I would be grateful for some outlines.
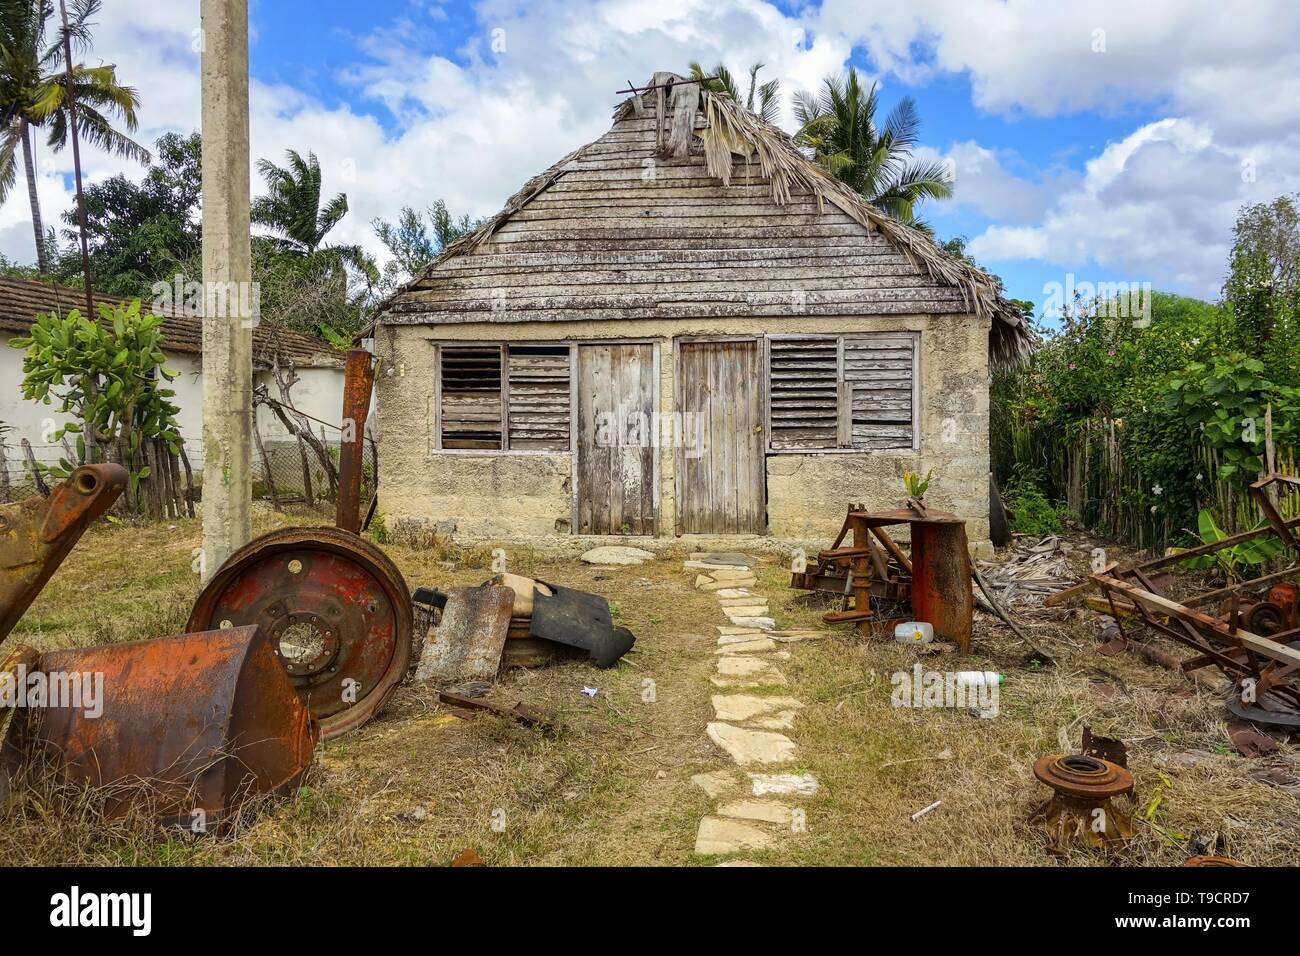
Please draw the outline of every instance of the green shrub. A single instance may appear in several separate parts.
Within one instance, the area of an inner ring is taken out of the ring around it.
[[[1006,492],[1008,503],[1010,529],[1014,533],[1022,533],[1035,536],[1060,533],[1063,529],[1061,508],[1053,505],[1043,492],[1031,479],[1015,478],[1008,485]]]

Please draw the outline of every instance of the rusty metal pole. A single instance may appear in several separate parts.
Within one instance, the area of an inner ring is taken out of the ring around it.
[[[365,442],[364,435],[374,381],[371,353],[363,349],[350,349],[347,353],[345,375],[342,429],[340,448],[339,486],[336,504],[336,528],[358,534],[360,527],[360,498]]]

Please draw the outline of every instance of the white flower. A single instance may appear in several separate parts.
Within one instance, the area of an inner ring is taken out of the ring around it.
[[[1157,484],[1152,487],[1152,493],[1157,496],[1161,495],[1163,490],[1160,485]]]
[[[1152,505],[1150,510],[1153,515],[1157,512],[1157,507],[1156,505]]]

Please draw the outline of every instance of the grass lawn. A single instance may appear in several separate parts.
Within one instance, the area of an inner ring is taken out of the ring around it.
[[[510,570],[605,594],[638,640],[633,652],[611,671],[574,663],[503,673],[492,699],[524,702],[558,714],[563,731],[550,737],[495,716],[460,719],[439,705],[430,690],[406,683],[383,714],[356,732],[322,745],[304,788],[292,798],[268,805],[226,838],[162,833],[141,818],[104,825],[91,812],[30,797],[20,801],[0,827],[0,850],[12,864],[444,864],[471,847],[490,865],[701,865],[717,861],[692,853],[697,824],[715,805],[689,778],[729,763],[707,738],[716,630],[725,621],[713,596],[692,589],[693,574],[681,568],[687,547],[636,567],[588,567],[574,557],[507,545]],[[919,660],[916,649],[850,636],[790,646],[791,658],[778,663],[790,683],[779,691],[806,702],[789,734],[798,743],[797,762],[778,769],[816,774],[822,790],[805,802],[807,828],[745,858],[770,864],[1051,865],[1041,836],[1024,821],[1049,792],[1030,775],[1034,758],[1078,742],[1083,726],[1127,741],[1142,819],[1127,862],[1174,865],[1210,847],[1251,864],[1300,864],[1300,799],[1251,775],[1269,766],[1300,772],[1290,748],[1262,759],[1237,756],[1230,746],[1216,693],[1130,656],[1100,657],[1087,612],[1052,609],[1024,616],[1034,638],[1058,659],[1058,667],[1029,667],[1025,647],[1003,626],[977,615],[975,655],[939,654],[922,659],[929,670],[993,669],[1006,674],[997,718],[982,720],[963,711],[894,708],[890,676]],[[199,584],[190,562],[201,536],[197,521],[143,526],[100,525],[88,533],[9,638],[47,649],[154,637],[181,631]],[[478,583],[490,575],[491,547],[424,548],[386,545],[411,586]],[[760,586],[781,626],[819,626],[825,604],[789,587],[785,558],[769,554],[759,566]],[[256,531],[306,520],[259,510]],[[938,800],[943,806],[913,823],[909,814]],[[1080,854],[1067,863],[1104,863],[1104,859]],[[599,688],[594,700],[580,694],[583,686]]]

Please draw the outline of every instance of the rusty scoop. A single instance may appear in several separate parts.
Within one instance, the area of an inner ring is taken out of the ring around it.
[[[138,807],[163,822],[202,832],[221,825],[240,804],[253,795],[291,790],[310,765],[321,730],[292,686],[267,636],[256,625],[117,644],[44,653],[37,664],[46,688],[44,705],[16,706],[4,747],[4,766],[12,779],[22,774],[28,782],[51,778],[60,785],[92,787],[103,799],[102,814],[111,819]],[[26,684],[20,671],[17,690],[20,701]]]
[[[125,469],[115,464],[81,465],[46,498],[37,495],[9,505],[0,505],[0,641],[8,634],[80,538],[89,524],[113,504],[125,488],[128,476]]]

